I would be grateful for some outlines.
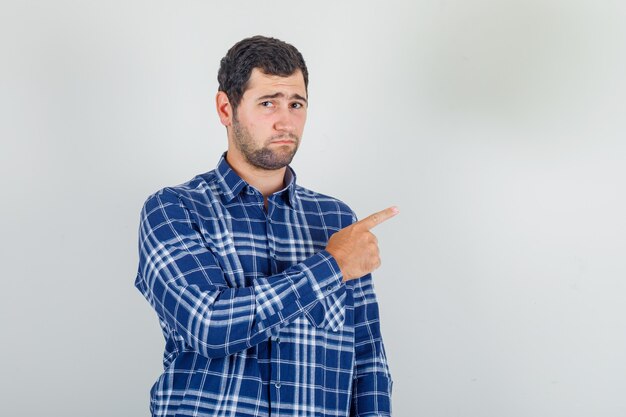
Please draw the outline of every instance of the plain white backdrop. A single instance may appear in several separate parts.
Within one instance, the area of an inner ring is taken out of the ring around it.
[[[163,341],[155,315],[133,285],[137,261],[137,234],[140,206],[150,193],[212,169],[226,146],[226,137],[213,108],[219,60],[234,42],[254,34],[272,35],[295,45],[303,54],[310,70],[310,108],[303,143],[293,165],[303,186],[343,199],[362,217],[390,205],[399,205],[402,214],[377,229],[384,264],[374,275],[394,387],[394,416],[574,417],[626,415],[626,219],[626,42],[626,6],[618,0],[466,0],[293,2],[125,1],[23,1],[3,1],[0,16],[0,172],[1,342],[0,414],[8,416],[148,416],[148,390],[160,373]]]

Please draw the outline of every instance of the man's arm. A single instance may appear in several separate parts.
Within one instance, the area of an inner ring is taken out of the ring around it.
[[[207,357],[222,357],[249,348],[268,338],[272,329],[285,324],[297,317],[311,304],[333,292],[341,285],[342,275],[339,267],[333,257],[325,249],[279,274],[255,280],[253,286],[242,288],[232,288],[227,285],[223,272],[213,253],[204,244],[201,236],[188,211],[173,191],[166,189],[149,198],[142,209],[139,235],[139,267],[135,284],[169,328],[181,336],[190,347]]]
[[[384,417],[391,416],[391,404],[392,380],[388,365],[380,328],[378,303],[375,296],[371,273],[355,281],[354,290],[355,351],[355,364],[351,410],[350,417]]]
[[[370,272],[381,264],[376,237],[371,232],[372,228],[398,214],[397,207],[391,207],[367,217],[357,222],[353,212],[353,224],[341,230],[330,239],[327,248],[335,257],[344,275],[344,280],[356,279],[353,286],[355,339],[355,364],[350,417],[391,417],[391,401],[392,381],[388,366],[380,329],[379,312],[372,279]]]

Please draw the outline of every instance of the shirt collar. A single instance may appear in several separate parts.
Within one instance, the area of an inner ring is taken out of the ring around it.
[[[288,202],[292,208],[297,208],[297,203],[298,197],[296,191],[296,179],[297,177],[295,171],[288,165],[285,174],[285,183],[287,184],[286,188],[287,194],[286,192]]]
[[[219,186],[229,203],[250,185],[244,180],[231,168],[226,159],[226,151],[219,160],[216,171]],[[288,165],[285,174],[285,179],[286,187],[282,190],[278,192],[284,196],[291,207],[296,208],[298,199],[296,191],[296,172]]]

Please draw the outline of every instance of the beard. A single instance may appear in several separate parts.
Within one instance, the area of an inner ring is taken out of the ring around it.
[[[283,134],[270,137],[264,146],[257,147],[254,138],[246,127],[241,125],[235,117],[232,124],[233,130],[234,143],[249,164],[257,168],[265,170],[275,170],[283,168],[290,164],[299,146],[300,138],[296,135],[292,133]],[[294,146],[288,145],[275,146],[273,149],[268,146],[271,141],[283,139],[288,138],[294,140]]]

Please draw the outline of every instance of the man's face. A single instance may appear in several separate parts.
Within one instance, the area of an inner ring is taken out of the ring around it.
[[[230,139],[235,146],[233,150],[239,152],[246,162],[256,168],[267,170],[276,170],[284,167],[291,162],[298,148],[305,123],[307,109],[306,90],[303,76],[300,70],[287,77],[267,75],[255,68],[251,74],[247,88],[233,117]]]

